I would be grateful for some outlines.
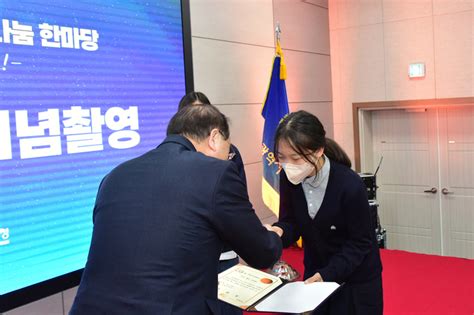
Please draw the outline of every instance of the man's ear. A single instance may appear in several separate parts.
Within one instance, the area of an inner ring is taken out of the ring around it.
[[[210,135],[208,139],[208,145],[210,149],[214,152],[218,151],[217,150],[217,145],[219,130],[216,128],[215,128],[211,130]]]

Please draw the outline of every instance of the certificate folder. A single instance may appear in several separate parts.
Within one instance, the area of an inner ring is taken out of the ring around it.
[[[247,311],[291,313],[299,313],[314,310],[325,300],[339,288],[339,284],[332,282],[320,282],[309,284],[305,284],[301,281],[297,282],[286,282],[275,276],[253,268],[239,264],[219,274],[218,298],[225,302]]]

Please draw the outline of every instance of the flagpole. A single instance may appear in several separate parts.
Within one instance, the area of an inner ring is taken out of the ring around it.
[[[279,169],[277,165],[274,152],[272,152],[274,147],[274,135],[279,123],[289,112],[288,101],[285,82],[287,76],[283,53],[280,45],[281,33],[282,33],[280,23],[277,22],[275,28],[275,54],[274,58],[271,78],[262,110],[262,115],[265,119],[262,145],[263,167],[262,190],[262,198],[266,206],[278,215],[280,206],[279,185]],[[296,280],[299,276],[298,271],[280,258],[270,269],[270,273],[290,281]]]
[[[285,117],[289,113],[288,102],[286,91],[285,81],[287,76],[286,69],[286,65],[284,61],[283,52],[280,46],[281,28],[280,22],[277,22],[274,28],[276,44],[272,70],[270,81],[262,109],[262,115],[265,119],[262,146],[263,167],[262,196],[264,203],[273,213],[278,216],[279,208],[279,175],[280,170],[277,166],[275,155],[273,151],[274,143],[274,135],[281,119]]]

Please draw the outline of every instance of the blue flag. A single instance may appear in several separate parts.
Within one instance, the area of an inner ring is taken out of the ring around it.
[[[279,177],[280,167],[275,163],[274,142],[274,138],[276,130],[280,122],[289,112],[285,81],[286,77],[286,67],[284,61],[282,52],[279,41],[277,41],[276,54],[274,59],[270,82],[262,110],[262,115],[265,120],[264,126],[262,147],[263,167],[262,190],[262,197],[265,204],[268,207],[278,216],[279,208]]]

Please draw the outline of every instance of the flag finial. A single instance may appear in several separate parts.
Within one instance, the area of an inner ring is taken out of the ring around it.
[[[280,24],[278,21],[275,29],[275,33],[277,41],[278,42],[280,41],[281,29]]]
[[[283,52],[281,48],[280,41],[281,29],[280,24],[281,23],[277,22],[275,30],[276,40],[276,52],[275,50],[276,55],[280,57],[280,79],[285,81],[287,77],[286,66],[283,56]]]

